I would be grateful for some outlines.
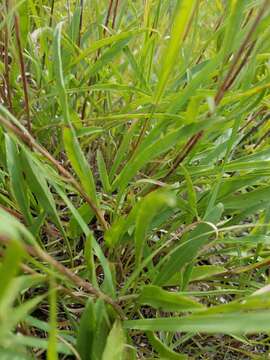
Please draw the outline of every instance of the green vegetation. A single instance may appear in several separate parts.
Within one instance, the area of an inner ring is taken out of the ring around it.
[[[270,262],[270,122],[270,0],[22,0],[2,0],[0,7],[0,332],[0,359],[49,359],[114,360],[147,359],[268,359],[270,326],[269,266]]]

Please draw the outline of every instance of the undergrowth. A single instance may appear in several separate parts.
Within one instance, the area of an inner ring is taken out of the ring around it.
[[[269,281],[270,245],[270,147],[269,143],[270,69],[270,0],[264,0],[98,0],[89,1],[39,0],[2,0],[0,7],[0,314],[0,359],[70,359],[93,360],[166,359],[267,359],[269,350],[270,314]]]

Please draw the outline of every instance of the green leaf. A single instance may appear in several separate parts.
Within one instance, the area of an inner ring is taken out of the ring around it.
[[[46,167],[45,170],[40,163],[36,163],[34,157],[28,151],[24,150],[22,153],[22,158],[24,167],[24,171],[26,176],[26,180],[29,187],[35,195],[38,202],[42,209],[49,215],[51,219],[60,230],[62,234],[70,256],[72,261],[72,252],[69,240],[67,237],[66,233],[57,211],[54,199],[48,187],[44,172],[46,171]]]
[[[13,240],[9,245],[6,251],[4,259],[0,268],[1,287],[0,288],[0,302],[1,304],[1,300],[5,297],[5,293],[11,282],[18,272],[20,263],[24,255],[24,251],[22,246],[19,241],[17,241]]]
[[[94,336],[95,336],[96,318],[94,303],[92,299],[90,299],[81,317],[80,321],[78,334],[77,339],[77,348],[82,359],[83,360],[91,360],[91,355]]]
[[[48,342],[47,340],[36,337],[26,336],[22,336],[21,334],[16,336],[14,340],[15,340],[18,345],[22,345],[26,346],[30,348],[29,350],[34,348],[38,349],[47,350],[48,348]],[[72,351],[70,349],[66,344],[58,342],[57,347],[57,352],[61,354],[68,355],[72,355]]]
[[[208,242],[208,235],[203,235],[213,229],[207,224],[199,224],[190,234],[187,240],[183,242],[178,246],[168,253],[159,265],[160,270],[154,282],[158,285],[163,285],[176,273],[181,271],[185,265],[191,263],[196,256],[200,248]],[[212,211],[208,216],[207,221],[214,224],[218,222],[223,212],[223,204],[217,204],[212,210]]]
[[[21,352],[12,350],[10,349],[4,349],[0,348],[0,356],[2,360],[33,360],[33,357],[25,353],[25,354]]]
[[[103,301],[99,299],[95,304],[96,322],[95,335],[93,341],[93,346],[92,351],[91,360],[100,360],[105,347],[106,341],[110,328],[110,320],[109,320],[105,305]]]
[[[266,187],[261,186],[260,188],[252,191],[240,194],[232,195],[227,197],[222,201],[226,210],[229,209],[240,209],[240,210],[249,208],[260,203],[267,203],[267,199],[270,194],[270,186],[264,186]]]
[[[250,334],[270,331],[270,311],[264,311],[263,312],[249,313],[240,313],[218,314],[206,316],[199,316],[195,315],[179,318],[160,318],[140,320],[130,320],[124,321],[124,328],[129,329],[135,329],[145,331],[158,331],[181,332],[187,332],[204,333],[215,334],[219,333],[226,334]]]
[[[57,295],[56,284],[53,279],[51,279],[50,284],[49,298],[50,308],[50,324],[49,337],[47,355],[47,360],[58,360],[57,345]]]
[[[7,329],[7,331],[9,327],[9,331],[13,330],[14,327],[18,325],[19,322],[23,321],[25,317],[33,311],[40,303],[44,298],[46,296],[42,295],[39,295],[41,296],[36,296],[33,298],[27,301],[15,308],[13,308],[8,317]]]
[[[82,50],[81,50],[80,54],[76,59],[71,62],[70,67],[72,67],[81,61],[87,59],[90,54],[102,48],[102,47],[109,46],[115,43],[126,41],[128,42],[130,38],[137,34],[145,30],[136,30],[134,31],[130,31],[122,32],[118,34],[115,34],[111,36],[98,40],[92,43],[91,46],[86,49]]]
[[[0,234],[10,239],[19,239],[24,238],[25,242],[33,246],[35,246],[38,244],[36,240],[32,234],[19,220],[14,217],[8,212],[0,207]]]
[[[156,214],[160,212],[164,207],[172,207],[176,205],[175,197],[172,192],[162,190],[158,190],[153,192],[148,195],[141,201],[137,215],[136,221],[135,236],[135,252],[136,266],[139,266],[140,264],[146,239],[146,235],[150,225]]]
[[[101,151],[99,149],[97,152],[97,162],[99,173],[103,188],[104,188],[105,192],[109,193],[111,188],[110,182],[109,181],[109,177],[107,171],[106,165]]]
[[[29,11],[28,0],[24,0],[23,2],[20,2],[19,11],[18,10],[19,19],[20,39],[22,48],[23,50],[26,45],[27,39],[29,33],[30,25],[30,18]]]
[[[77,210],[84,222],[84,225],[80,226],[76,217],[72,214],[71,213],[70,223],[69,225],[70,237],[74,238],[78,238],[83,232],[83,228],[89,224],[93,218],[94,214],[92,210],[87,203],[83,203]],[[88,233],[88,231],[84,232]]]
[[[179,140],[181,138],[182,128],[175,130],[170,132],[156,141],[151,143],[143,148],[127,163],[119,175],[115,180],[112,186],[113,190],[116,188],[125,189],[128,183],[135,175],[141,168],[152,160],[168,150],[174,146]],[[149,137],[148,135],[147,141]]]
[[[182,167],[184,174],[186,182],[188,197],[188,199],[189,205],[194,215],[198,218],[197,203],[196,191],[195,191],[190,174],[189,173],[183,165],[180,167]]]
[[[23,170],[21,164],[20,154],[17,146],[10,136],[6,134],[5,135],[6,152],[8,171],[9,171],[12,189],[16,200],[19,206],[20,210],[26,221],[29,226],[32,222],[32,218],[30,212],[29,204],[29,200],[27,196],[27,189],[23,174]]]
[[[106,359],[115,360],[123,360],[124,358],[125,336],[122,326],[121,322],[116,320],[107,338],[106,345],[102,356],[102,360],[108,360]]]
[[[130,39],[129,37],[124,39],[123,39],[118,42],[114,44],[106,51],[105,52],[89,69],[89,70],[85,72],[83,80],[87,79],[90,77],[92,77],[101,71],[106,65],[111,63],[114,58],[125,48],[128,43]]]
[[[225,30],[225,34],[222,46],[223,56],[224,57],[223,62],[226,63],[227,61],[228,56],[234,47],[235,41],[236,43],[236,38],[235,34],[237,34],[237,32],[241,25],[241,22],[243,18],[243,13],[245,2],[244,0],[239,0],[235,1],[230,1],[228,6],[230,7],[230,13],[228,21],[228,25],[227,25]]]
[[[93,252],[93,247],[94,237],[92,233],[90,233],[86,238],[85,242],[84,255],[89,275],[89,279],[91,283],[96,283],[95,273],[96,267],[95,269],[95,264]]]
[[[189,358],[185,355],[180,354],[173,351],[162,342],[158,337],[154,335],[154,333],[148,331],[146,335],[147,335],[148,338],[150,343],[157,352],[158,352],[162,359],[173,360],[184,360]]]
[[[91,236],[91,241],[95,254],[99,260],[104,272],[105,277],[103,286],[106,290],[107,294],[110,294],[113,298],[115,295],[115,287],[110,267],[110,264],[107,258],[106,258],[100,245],[96,240],[91,232],[91,231],[78,211],[61,188],[53,182],[53,184],[59,194],[66,204],[86,237]]]
[[[80,26],[81,7],[78,3],[73,14],[71,21],[67,30],[67,32],[70,38],[74,44],[77,44],[79,36]]]
[[[123,217],[120,217],[120,218],[116,220],[108,230],[107,229],[104,236],[106,244],[109,248],[112,248],[116,247],[119,242],[121,238],[124,234],[127,227],[127,219]]]
[[[148,285],[143,287],[139,297],[137,301],[141,304],[150,306],[156,309],[171,312],[195,311],[204,307],[201,304],[192,299],[179,294],[176,292],[172,292],[166,291],[161,288],[157,286],[152,285]]]
[[[69,108],[68,99],[65,87],[65,83],[64,78],[62,61],[61,52],[61,33],[63,24],[61,21],[56,27],[54,32],[53,41],[53,62],[55,79],[59,97],[60,102],[63,113],[65,123],[71,125],[71,122]]]
[[[65,149],[68,155],[70,161],[83,186],[83,187],[86,192],[93,200],[95,202],[97,201],[96,196],[95,185],[92,173],[83,152],[82,151],[74,129],[73,128],[71,122],[68,100],[66,91],[65,86],[62,62],[61,53],[61,37],[62,23],[59,23],[56,28],[54,34],[54,65],[56,78],[56,82],[64,118],[65,122],[68,127],[65,127],[63,131],[63,138]]]
[[[170,41],[168,46],[165,50],[163,58],[163,63],[160,72],[160,76],[154,99],[154,103],[158,103],[163,93],[169,78],[169,76],[173,68],[177,58],[177,56],[182,45],[187,27],[191,18],[192,14],[196,1],[197,0],[183,0],[178,3],[175,13],[175,17],[170,37]]]
[[[88,195],[92,199],[97,203],[95,184],[92,172],[88,163],[81,148],[78,140],[73,129],[69,127],[65,127],[63,130],[63,138],[65,149],[72,166],[74,169],[82,184],[85,191]]]
[[[113,179],[117,170],[121,164],[121,163],[125,157],[125,153],[127,153],[129,149],[130,143],[131,140],[134,135],[138,129],[140,125],[139,121],[133,123],[130,127],[125,133],[123,137],[120,145],[115,156],[114,161],[111,167],[110,172],[110,180],[114,180]]]
[[[79,138],[81,137],[94,135],[103,133],[104,131],[105,130],[100,127],[96,127],[92,126],[93,127],[82,127],[78,129],[74,130],[76,131],[76,137]]]
[[[51,218],[56,225],[62,230],[63,230],[61,222],[57,212],[55,202],[53,197],[48,187],[48,185],[44,176],[43,169],[40,169],[38,165],[34,162],[32,157],[25,151],[22,152],[22,157],[25,175],[26,175],[26,180],[29,187],[35,195],[38,201],[41,206]]]
[[[91,300],[89,300],[81,318],[79,328],[77,340],[77,347],[80,354],[82,360],[97,360],[101,359],[102,354],[104,350],[107,336],[109,332],[109,321],[107,317],[105,306],[103,301],[99,300],[95,303]]]
[[[199,281],[199,280],[211,278],[213,276],[217,275],[226,271],[226,268],[222,266],[214,265],[200,265],[202,266],[197,266],[193,267],[191,275],[190,281]]]
[[[228,270],[224,267],[216,265],[199,265],[201,266],[196,266],[192,267],[189,282],[198,281],[205,279],[211,279],[212,276],[218,275],[222,273],[227,271]],[[164,285],[169,286],[178,286],[181,282],[181,273],[176,273],[172,278],[167,281]]]

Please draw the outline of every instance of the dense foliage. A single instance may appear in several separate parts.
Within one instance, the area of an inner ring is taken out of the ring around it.
[[[0,359],[71,359],[94,360],[163,359],[268,359],[270,323],[269,271],[270,257],[270,146],[269,142],[270,70],[270,0],[264,0],[30,0],[2,0],[0,7],[0,339]]]

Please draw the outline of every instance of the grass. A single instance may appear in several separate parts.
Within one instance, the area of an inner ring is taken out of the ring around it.
[[[82,360],[179,359],[267,359],[269,355],[270,310],[269,291],[270,238],[270,182],[269,108],[270,102],[270,0],[167,0],[123,1],[5,0],[0,5],[0,279],[0,359],[78,359]]]

